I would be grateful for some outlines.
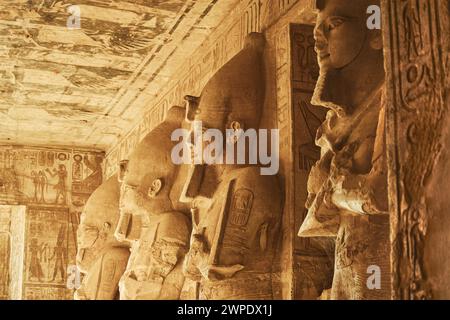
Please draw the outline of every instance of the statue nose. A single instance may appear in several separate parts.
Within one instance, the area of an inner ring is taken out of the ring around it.
[[[318,54],[322,53],[327,50],[327,44],[324,42],[320,41],[316,41],[315,48],[316,53],[318,53]]]
[[[315,47],[315,51],[319,54],[327,50],[328,48],[327,38],[326,37],[323,28],[323,24],[319,24],[314,30]]]

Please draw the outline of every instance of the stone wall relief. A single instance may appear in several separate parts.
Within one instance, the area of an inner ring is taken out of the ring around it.
[[[389,194],[392,211],[391,217],[392,281],[392,298],[397,299],[410,299],[415,300],[448,298],[448,257],[440,251],[446,250],[447,238],[438,234],[447,234],[448,221],[442,215],[448,207],[448,202],[441,197],[442,181],[446,181],[448,136],[446,126],[448,122],[448,101],[445,100],[449,85],[448,56],[449,1],[414,1],[404,0],[392,2],[383,0],[385,47],[387,64],[393,67],[388,72],[387,142],[389,155]],[[426,268],[437,264],[439,269]]]
[[[41,299],[45,298],[52,299],[63,298],[67,299],[70,292],[66,288],[67,270],[69,255],[69,214],[68,209],[61,208],[56,210],[51,208],[33,207],[29,207],[26,214],[25,245],[24,273],[23,294],[23,299]]]
[[[66,288],[67,270],[70,265],[75,265],[76,245],[76,231],[79,221],[79,215],[83,206],[90,194],[100,184],[102,179],[100,161],[103,157],[102,153],[62,149],[30,148],[4,146],[0,148],[0,204],[26,205],[26,211],[22,222],[25,233],[23,252],[18,254],[25,254],[23,273],[24,282],[17,285],[23,287],[22,296],[15,298],[46,299],[65,299],[71,296],[71,291]],[[97,159],[97,171],[81,166],[78,160],[81,156],[91,159]],[[91,175],[95,175],[95,183],[77,188],[77,181],[86,179]]]

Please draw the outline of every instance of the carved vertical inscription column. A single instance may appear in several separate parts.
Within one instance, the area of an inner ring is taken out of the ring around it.
[[[387,143],[389,163],[389,191],[391,220],[393,299],[423,299],[449,297],[450,286],[445,291],[437,288],[444,286],[438,281],[430,281],[431,278],[437,279],[437,273],[427,268],[434,255],[446,255],[445,250],[437,253],[444,240],[449,245],[450,239],[444,236],[433,239],[432,234],[439,231],[435,221],[447,222],[447,233],[450,226],[450,220],[441,216],[448,215],[449,201],[442,199],[446,185],[441,185],[438,189],[439,180],[438,176],[444,174],[440,163],[447,160],[447,150],[450,146],[450,140],[448,134],[448,106],[445,100],[445,88],[448,84],[445,79],[445,48],[443,40],[449,30],[442,23],[448,16],[448,2],[439,0],[382,0],[383,22],[387,76]],[[439,260],[438,266],[448,269],[449,261]],[[430,246],[431,241],[435,241],[436,247]],[[439,295],[434,294],[434,287],[439,291]],[[434,206],[436,202],[442,203],[440,207]]]
[[[300,227],[306,215],[307,183],[310,170],[320,157],[320,149],[316,146],[315,139],[317,130],[325,118],[327,110],[322,107],[314,106],[310,103],[319,73],[316,53],[314,49],[315,43],[313,32],[314,27],[309,25],[291,24],[290,29],[291,59],[291,77],[293,121],[294,183],[294,201],[295,219],[294,234]],[[333,275],[333,259],[329,259],[334,255],[333,241],[328,239],[302,238],[294,237],[294,299],[313,299],[320,295],[322,290],[330,287]]]

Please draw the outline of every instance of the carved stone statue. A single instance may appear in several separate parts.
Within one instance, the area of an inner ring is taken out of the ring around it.
[[[120,294],[122,300],[133,300],[178,299],[184,282],[184,277],[181,269],[183,258],[189,247],[190,223],[188,215],[177,210],[178,207],[171,198],[171,192],[177,173],[177,168],[171,158],[171,150],[174,144],[171,140],[171,133],[179,127],[184,115],[184,109],[174,107],[168,111],[166,120],[145,137],[132,154],[128,163],[121,166],[120,178],[121,182],[120,210],[122,216],[131,215],[128,219],[122,219],[123,223],[138,218],[140,222],[139,238],[132,240],[131,254],[126,271],[120,282]],[[129,227],[125,224],[121,223],[116,230],[117,237],[121,240],[126,240]]]
[[[336,237],[335,270],[331,295],[332,299],[390,299],[389,226],[385,145],[385,120],[383,104],[384,71],[383,58],[383,44],[380,30],[369,30],[366,24],[368,17],[366,10],[371,5],[379,5],[377,0],[348,1],[344,0],[317,0],[316,4],[319,11],[315,32],[316,46],[320,67],[320,75],[312,101],[313,104],[329,108],[326,120],[318,130],[316,142],[321,149],[321,158],[315,165],[311,171],[308,183],[309,196],[307,202],[308,214],[299,231],[299,236],[308,237],[317,236]]]
[[[119,215],[119,185],[117,181],[117,177],[113,176],[95,190],[87,202],[82,213],[80,224],[77,231],[77,236],[78,248],[76,260],[78,269],[85,274],[82,285],[75,293],[75,299],[84,300],[112,300],[118,298],[118,286],[119,280],[125,270],[129,255],[129,248],[123,244],[118,242],[114,237],[114,231],[118,221]]]
[[[193,299],[272,299],[272,266],[275,248],[278,239],[282,208],[280,187],[276,176],[261,175],[260,165],[206,163],[201,156],[201,161],[191,165],[180,200],[190,203],[192,216],[192,232],[189,251],[185,259],[184,272],[189,281],[195,282],[196,293],[187,297]],[[264,88],[262,65],[262,54],[264,46],[263,35],[254,33],[248,36],[243,50],[216,73],[204,89],[200,98],[188,96],[187,120],[192,122],[192,134],[202,137],[202,130],[215,129],[225,135],[226,128],[237,134],[226,137],[222,150],[215,153],[216,159],[229,156],[225,146],[238,144],[240,139],[244,139],[239,129],[258,129],[263,102]],[[199,133],[197,126],[200,120],[203,128]],[[204,141],[203,146],[205,150],[209,143]],[[194,146],[193,153],[194,159],[197,154]],[[248,148],[244,151],[249,154]]]

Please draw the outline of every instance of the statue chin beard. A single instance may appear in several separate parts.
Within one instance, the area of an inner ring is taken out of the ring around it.
[[[331,94],[332,90],[332,84],[337,82],[335,80],[338,76],[338,70],[329,68],[321,68],[320,74],[312,97],[311,102],[313,105],[322,106],[335,111],[338,115],[343,116],[345,115],[345,108],[336,102],[336,98]]]

